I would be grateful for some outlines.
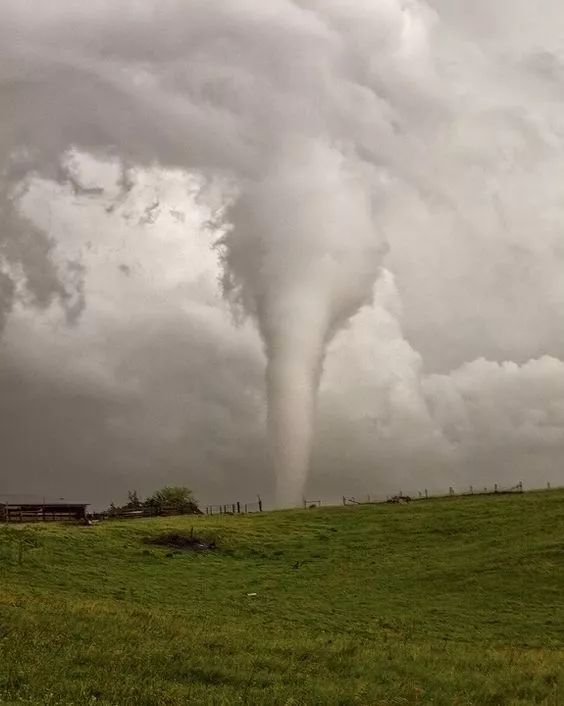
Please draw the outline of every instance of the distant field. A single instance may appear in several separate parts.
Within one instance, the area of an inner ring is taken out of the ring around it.
[[[264,513],[250,516],[137,520],[104,523],[93,527],[37,526],[38,547],[25,547],[19,564],[18,536],[0,534],[0,704],[159,706],[189,704],[420,704],[447,705],[564,704],[564,491],[515,495],[417,501],[406,506],[386,505]],[[195,533],[212,533],[219,539],[216,552],[194,554],[143,544],[142,539],[169,530],[189,532],[193,525]]]

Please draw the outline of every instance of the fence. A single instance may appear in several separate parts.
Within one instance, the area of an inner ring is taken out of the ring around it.
[[[261,497],[257,496],[257,502],[245,503],[238,501],[234,503],[220,504],[214,504],[205,506],[202,511],[207,515],[230,514],[228,515],[245,514],[263,511],[263,503]]]
[[[360,498],[343,496],[342,501],[343,505],[361,505],[388,502],[394,503],[409,502],[413,500],[421,500],[433,498],[439,498],[459,496],[509,494],[510,493],[524,493],[523,483],[520,482],[513,486],[502,486],[496,483],[490,487],[485,486],[481,487],[469,486],[467,490],[456,492],[454,486],[449,486],[447,493],[432,493],[426,488],[422,491],[417,491],[414,493],[404,493],[401,489],[396,495],[386,495],[385,497],[376,494],[372,496],[369,494]],[[551,489],[550,483],[547,483],[547,490]]]
[[[524,493],[523,483],[520,482],[512,486],[505,486],[495,483],[490,487],[469,486],[464,490],[457,492],[453,486],[448,487],[448,492],[430,492],[426,487],[424,490],[406,494],[401,490],[395,495],[370,494],[360,497],[342,496],[342,504],[346,506],[385,503],[406,503],[414,500],[458,496],[507,494],[508,493]],[[226,504],[218,504],[203,506],[202,511],[207,515],[232,515],[263,511],[263,503],[259,495],[258,502],[243,504],[239,502]],[[329,507],[338,503],[320,499],[310,499],[303,497],[302,504],[303,509],[311,509],[322,506]],[[549,482],[546,487],[549,491],[551,487]]]
[[[129,519],[192,514],[212,516],[217,515],[235,515],[262,512],[264,508],[261,496],[257,494],[257,501],[244,503],[237,501],[229,503],[209,504],[198,509],[190,508],[181,508],[172,506],[157,508],[148,507],[110,512],[86,514],[86,505],[79,504],[55,503],[20,503],[0,501],[0,522],[19,522],[81,520],[87,517],[95,519]],[[512,486],[505,486],[495,483],[491,486],[470,486],[458,491],[451,485],[446,492],[430,492],[427,488],[411,493],[405,493],[401,488],[396,495],[369,494],[361,496],[342,496],[342,506],[352,506],[385,503],[406,503],[434,498],[449,497],[464,497],[476,495],[495,495],[521,493],[525,492],[522,481]],[[301,504],[304,509],[310,509],[322,506],[328,507],[337,505],[336,500],[308,499],[304,497]],[[559,488],[548,482],[544,489],[551,490]]]
[[[90,517],[94,519],[131,519],[164,516],[189,515],[200,514],[203,513],[192,505],[184,507],[172,506],[152,507],[144,507],[137,509],[117,509],[91,514]]]
[[[157,508],[151,507],[144,507],[139,509],[117,510],[113,512],[96,513],[91,516],[95,519],[99,519],[103,520],[108,519],[131,519],[161,516],[198,515],[228,515],[245,514],[263,511],[263,503],[261,497],[257,496],[257,502],[243,503],[239,501],[230,503],[214,504],[207,505],[200,508],[188,507],[169,506]]]

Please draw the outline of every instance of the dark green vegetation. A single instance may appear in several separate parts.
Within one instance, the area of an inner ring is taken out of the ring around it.
[[[182,514],[199,513],[197,502],[191,490],[182,486],[166,486],[154,492],[150,497],[142,501],[135,490],[128,492],[128,502],[122,506],[117,506],[112,502],[108,509],[104,514],[108,516],[118,516],[121,514],[136,513],[141,512],[148,515],[162,515],[168,509],[173,509],[177,512],[170,514]]]
[[[564,491],[505,496],[458,498],[389,505],[263,513],[252,516],[167,518],[103,523],[92,527],[38,526],[32,530],[39,542],[29,542],[21,552],[12,536],[0,540],[0,703],[136,705],[199,704],[486,704],[564,704]],[[190,532],[192,525],[196,534],[216,535],[218,548],[209,552],[178,551],[146,544],[143,539],[166,532]]]

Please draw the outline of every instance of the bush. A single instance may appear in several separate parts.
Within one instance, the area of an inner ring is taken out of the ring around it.
[[[145,514],[156,515],[162,514],[167,511],[185,514],[201,514],[196,500],[191,490],[185,487],[179,486],[166,486],[153,493],[150,497],[143,501],[140,500],[136,491],[128,491],[128,503],[122,506],[117,506],[112,502],[106,513],[111,516],[118,516],[124,513],[135,511],[141,511]]]
[[[166,509],[173,508],[183,512],[194,512],[198,511],[197,502],[194,497],[192,491],[185,487],[171,486],[166,486],[156,492],[146,500],[144,504],[159,511]]]

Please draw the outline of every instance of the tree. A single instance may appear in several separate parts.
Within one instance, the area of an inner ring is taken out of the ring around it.
[[[136,490],[128,491],[128,502],[122,506],[117,506],[112,502],[105,514],[115,517],[133,511],[143,511],[143,514],[156,515],[160,514],[165,510],[172,510],[177,513],[188,514],[201,514],[196,500],[191,490],[185,487],[173,486],[166,486],[153,493],[150,497],[143,501],[140,499]]]
[[[133,490],[134,491],[128,491],[128,502],[125,507],[130,509],[137,510],[142,507],[142,503],[138,496],[137,491]]]
[[[145,506],[151,508],[158,513],[165,509],[173,508],[178,511],[185,513],[199,513],[197,502],[191,490],[185,487],[177,486],[166,486],[153,493],[144,503]]]

